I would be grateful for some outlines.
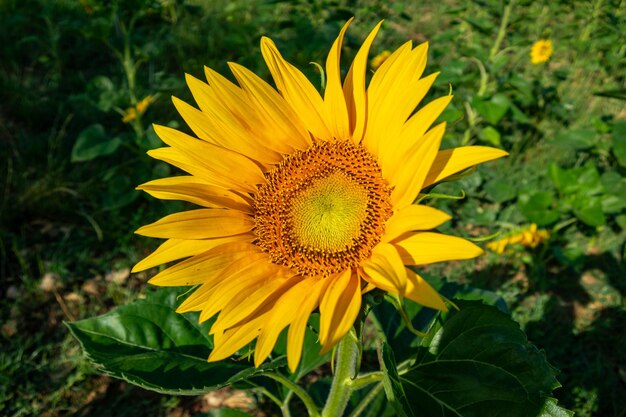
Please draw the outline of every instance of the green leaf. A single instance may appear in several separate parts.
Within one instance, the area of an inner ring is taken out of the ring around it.
[[[122,95],[120,89],[116,89],[115,85],[111,79],[105,76],[99,75],[92,79],[87,86],[87,90],[90,96],[97,96],[96,106],[103,112],[109,112],[115,105]]]
[[[621,212],[622,210],[626,208],[626,194],[620,194],[614,195],[609,194],[601,196],[601,207],[603,212],[606,213],[613,214]]]
[[[476,97],[472,100],[472,104],[477,111],[481,115],[491,124],[497,124],[507,112],[510,106],[510,100],[505,94],[495,94],[488,102]]]
[[[561,169],[556,163],[552,163],[549,167],[549,171],[550,177],[555,186],[561,194],[568,194],[577,191],[578,185],[577,177],[574,170]]]
[[[616,216],[616,218],[615,219],[617,224],[624,230],[626,230],[626,214],[621,214],[623,215]]]
[[[415,415],[430,417],[508,416],[513,417],[560,416],[553,399],[544,397],[560,386],[555,377],[557,371],[548,363],[543,352],[531,345],[517,323],[496,308],[477,302],[458,300],[460,311],[451,312],[428,346],[421,347],[416,362],[400,379]]]
[[[136,182],[127,175],[123,175],[117,172],[115,172],[112,177],[107,179],[107,192],[103,193],[102,198],[102,203],[101,208],[105,210],[112,210],[121,208],[131,203],[139,197],[140,193],[135,188],[137,182]]]
[[[118,308],[104,315],[71,323],[66,323],[72,333],[79,341],[87,358],[97,366],[101,372],[157,392],[184,395],[196,395],[257,376],[268,370],[284,365],[284,357],[257,368],[244,360],[238,361],[231,360],[209,363],[207,359],[212,347],[212,341],[208,334],[208,323],[198,324],[196,315],[175,313],[175,309],[178,304],[177,294],[184,293],[180,288],[165,288],[146,298]]]
[[[495,179],[488,182],[485,186],[485,191],[487,196],[490,200],[495,202],[500,203],[511,200],[516,197],[517,193],[515,188],[511,186],[509,181],[502,179]]]
[[[406,396],[396,368],[396,364],[393,352],[389,345],[387,343],[383,343],[381,351],[380,365],[384,375],[383,380],[384,389],[388,400],[396,412],[396,415],[400,417],[415,417],[415,415],[412,411]]]
[[[71,162],[82,162],[91,160],[101,156],[109,155],[116,151],[121,144],[120,138],[109,138],[106,133],[104,127],[100,124],[92,124],[80,133],[73,147],[71,154]]]
[[[579,129],[570,131],[563,132],[556,136],[556,137],[551,143],[557,146],[569,149],[582,150],[593,147],[595,138],[598,135],[594,129]]]
[[[478,136],[481,141],[485,142],[497,147],[501,147],[501,136],[499,132],[491,126],[487,126],[487,127],[479,131]]]
[[[576,206],[573,211],[577,218],[589,226],[596,227],[602,226],[606,224],[606,218],[602,207],[601,198],[582,195],[576,202]]]
[[[540,226],[551,224],[559,218],[559,213],[551,207],[553,200],[553,194],[546,191],[539,191],[529,195],[522,195],[518,200],[518,205],[523,215],[530,221]]]
[[[530,124],[532,121],[523,111],[513,104],[511,104],[510,111],[511,109],[512,118],[519,123]]]
[[[596,195],[602,193],[604,189],[600,176],[594,163],[590,162],[583,167],[578,169],[574,170],[576,176],[578,180],[579,188],[582,194],[587,195]]]
[[[407,329],[400,315],[392,304],[388,302],[381,302],[373,308],[370,314],[374,316],[394,354],[395,360],[400,363],[412,358],[416,349],[422,345],[422,339]],[[491,305],[496,305],[504,311],[508,309],[502,299],[495,293],[452,282],[448,282],[444,279],[420,271],[420,275],[436,290],[445,297],[449,299],[455,298],[462,299],[481,300]],[[434,321],[438,316],[439,312],[405,299],[404,306],[407,315],[415,329],[425,332],[429,331]]]
[[[613,142],[613,152],[618,162],[621,166],[626,167],[626,121],[618,121],[613,126],[612,138]]]
[[[543,407],[537,417],[574,417],[574,412],[563,408],[557,405],[557,400],[554,398],[547,398],[545,402]]]
[[[452,123],[462,119],[464,115],[462,111],[457,108],[454,103],[450,103],[442,113],[436,121],[441,122],[446,121],[444,122]]]

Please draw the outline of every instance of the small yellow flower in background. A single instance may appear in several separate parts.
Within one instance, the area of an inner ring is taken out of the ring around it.
[[[530,52],[531,64],[538,64],[546,62],[549,60],[553,53],[553,45],[551,40],[537,40],[533,45]]]
[[[527,228],[519,230],[506,237],[487,244],[487,247],[498,254],[503,254],[507,246],[516,244],[520,244],[525,247],[535,248],[541,243],[549,239],[549,232],[544,229],[537,230],[537,225],[533,223]]]
[[[152,100],[152,96],[148,95],[139,102],[137,103],[135,107],[138,113],[142,115],[144,114],[150,104]]]
[[[129,123],[136,119],[145,113],[151,102],[153,97],[150,94],[140,101],[133,107],[128,108],[124,113],[122,119],[123,123]]]
[[[136,119],[137,117],[137,110],[133,107],[131,107],[126,110],[123,115],[122,119],[123,123],[129,123]]]
[[[388,50],[383,50],[383,51],[370,60],[370,65],[373,70],[377,70],[388,57],[391,56],[392,52]]]
[[[199,109],[176,98],[172,101],[197,138],[168,127],[155,125],[155,132],[168,146],[150,151],[150,156],[181,168],[189,174],[154,180],[137,187],[157,198],[188,201],[203,208],[173,214],[137,230],[138,235],[169,239],[132,269],[136,272],[181,259],[185,259],[153,276],[149,283],[161,286],[198,286],[176,310],[181,313],[198,310],[200,322],[217,316],[210,330],[215,344],[208,361],[224,360],[257,339],[254,351],[255,367],[269,356],[282,330],[287,328],[288,366],[294,372],[300,361],[307,320],[314,311],[320,311],[319,339],[324,353],[332,348],[350,331],[359,313],[363,294],[377,287],[431,308],[447,311],[443,298],[410,266],[474,258],[484,252],[471,241],[431,231],[450,219],[450,215],[429,206],[412,204],[421,190],[477,164],[507,155],[501,150],[478,145],[439,150],[446,123],[432,126],[453,97],[449,95],[434,99],[414,112],[439,73],[424,76],[428,45],[407,42],[390,55],[366,85],[368,52],[382,22],[377,24],[358,51],[346,77],[342,80],[340,66],[342,43],[350,21],[346,23],[331,48],[326,61],[327,84],[322,96],[300,70],[285,60],[270,38],[261,38],[261,51],[278,90],[241,65],[229,63],[237,84],[206,67],[207,83],[188,75],[186,80]]]

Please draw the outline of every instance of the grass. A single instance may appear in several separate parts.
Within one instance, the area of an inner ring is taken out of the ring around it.
[[[551,231],[551,240],[535,249],[515,247],[503,255],[491,253],[475,262],[437,266],[429,272],[498,292],[531,338],[560,370],[559,403],[582,416],[626,416],[626,402],[620,395],[626,388],[625,269],[626,207],[610,200],[611,195],[623,198],[626,168],[617,148],[626,114],[625,101],[593,95],[599,91],[623,89],[626,48],[623,41],[626,9],[621,1],[550,3],[519,1],[511,5],[509,21],[503,26],[504,4],[494,1],[472,3],[449,1],[425,4],[371,0],[333,1],[134,1],[130,2],[7,0],[0,3],[0,25],[14,30],[0,32],[0,89],[3,103],[0,109],[1,264],[0,413],[7,416],[116,415],[178,415],[208,412],[202,400],[159,396],[99,375],[86,362],[61,322],[93,316],[125,303],[145,293],[148,274],[128,275],[125,271],[156,245],[131,233],[137,228],[179,208],[176,203],[162,204],[133,190],[139,183],[170,174],[170,168],[149,159],[144,151],[159,146],[149,123],[181,125],[168,96],[191,99],[182,75],[187,72],[201,78],[203,64],[227,74],[226,61],[236,61],[267,77],[258,46],[260,35],[271,35],[286,56],[316,83],[320,75],[310,61],[321,63],[342,22],[352,14],[358,18],[346,41],[345,53],[352,56],[369,28],[383,17],[387,20],[373,53],[395,48],[407,39],[430,42],[429,71],[443,71],[428,98],[454,91],[455,99],[444,116],[449,123],[445,145],[480,144],[503,147],[512,153],[507,160],[485,167],[455,185],[443,184],[434,191],[456,195],[463,189],[469,196],[462,200],[438,200],[434,204],[454,214],[455,221],[447,227],[464,236],[482,236],[535,222]],[[546,65],[532,66],[527,55],[533,42],[541,38],[552,38],[556,53]],[[597,174],[578,175],[566,190],[555,178],[553,164],[564,170],[592,167]],[[155,98],[145,114],[127,125],[121,121],[123,112],[149,94]],[[79,138],[101,147],[76,153]],[[278,412],[260,402],[255,412]],[[103,137],[94,134],[94,125],[102,126]]]

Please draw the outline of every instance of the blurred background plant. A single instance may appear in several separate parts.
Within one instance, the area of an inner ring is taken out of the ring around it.
[[[129,267],[153,248],[153,243],[131,234],[141,225],[181,208],[182,202],[162,204],[134,190],[135,185],[170,174],[168,165],[148,159],[146,151],[160,146],[151,122],[184,129],[168,97],[173,95],[192,100],[184,84],[184,72],[201,78],[204,64],[227,75],[227,61],[235,61],[268,78],[258,47],[260,36],[271,35],[283,53],[319,85],[320,73],[310,62],[321,63],[342,22],[355,15],[358,21],[346,38],[345,53],[353,56],[365,32],[383,17],[386,21],[371,58],[408,40],[430,42],[429,71],[442,71],[428,99],[452,91],[455,98],[441,118],[449,122],[444,147],[479,144],[505,148],[512,156],[459,181],[435,186],[431,195],[467,195],[462,199],[433,199],[435,205],[454,214],[456,221],[444,227],[474,238],[498,234],[491,243],[483,242],[489,253],[475,262],[431,267],[429,274],[494,291],[507,303],[515,318],[560,371],[559,403],[582,416],[626,416],[626,322],[626,272],[624,266],[626,231],[626,72],[626,5],[616,0],[542,2],[524,1],[427,2],[366,0],[186,0],[81,1],[7,0],[0,2],[0,27],[12,29],[0,31],[0,114],[1,254],[0,415],[115,415],[276,415],[278,410],[256,398],[229,391],[197,398],[156,395],[95,374],[83,359],[77,345],[59,323],[99,314],[145,294],[147,274],[129,275]],[[539,40],[550,40],[553,50],[543,63],[532,64],[531,47]],[[214,411],[222,407],[240,408],[246,412]],[[508,239],[501,251],[495,242]]]

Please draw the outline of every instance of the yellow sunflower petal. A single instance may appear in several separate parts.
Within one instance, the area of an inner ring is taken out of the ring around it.
[[[432,165],[422,187],[427,187],[463,170],[481,163],[500,158],[509,154],[501,149],[481,146],[467,146],[439,151]]]
[[[327,279],[333,280],[326,289],[322,297],[320,304],[320,330],[319,337],[323,347],[320,353],[323,354],[332,348],[352,327],[357,316],[361,305],[360,278],[349,269],[333,277]]]
[[[210,208],[227,208],[236,210],[251,214],[252,209],[249,203],[240,196],[224,188],[208,184],[201,179],[194,176],[180,176],[154,180],[140,185],[137,189],[142,190],[157,198],[165,200],[178,200],[187,201],[202,206]]]
[[[261,252],[251,252],[251,253],[230,263],[227,267],[215,274],[209,274],[205,275],[205,279],[202,285],[197,289],[177,308],[177,312],[182,313],[192,311],[200,311],[205,308],[208,300],[213,296],[215,289],[219,284],[232,277],[258,266],[262,266],[267,263],[268,258],[266,254]]]
[[[227,123],[240,125],[247,124],[242,114],[246,109],[248,113],[252,113],[252,110],[242,98],[244,94],[243,91],[231,91],[225,94],[214,85],[210,85],[186,73],[186,82],[199,108],[205,115],[210,117],[225,118]],[[232,102],[237,101],[237,106]]]
[[[330,140],[332,136],[324,120],[324,104],[322,98],[319,93],[308,80],[305,75],[292,65],[285,60],[277,49],[273,41],[268,38],[263,37],[261,41],[261,51],[264,58],[272,75],[276,85],[281,94],[303,121],[308,129],[315,137],[325,140]]]
[[[368,111],[368,98],[365,85],[367,61],[368,56],[371,45],[382,23],[382,20],[370,34],[360,49],[352,64],[344,82],[344,93],[347,103],[354,143],[360,143],[366,130]],[[391,54],[374,74],[372,79],[383,77],[393,62],[402,54],[410,52],[412,41],[408,41]]]
[[[158,136],[167,144],[178,149],[186,155],[197,164],[201,166],[208,171],[214,173],[218,177],[227,179],[238,189],[244,189],[252,192],[256,191],[256,185],[260,183],[264,182],[264,176],[262,171],[258,165],[248,158],[236,152],[208,143],[201,141],[174,129],[158,125],[154,125],[154,129]]]
[[[135,265],[131,271],[135,273],[163,264],[176,260],[196,255],[200,253],[205,252],[217,246],[234,241],[247,241],[251,242],[255,237],[251,234],[242,234],[234,236],[223,238],[199,240],[177,239],[169,239],[159,246],[155,251]]]
[[[255,366],[259,366],[270,354],[282,330],[291,323],[294,318],[294,312],[299,310],[302,306],[302,301],[308,296],[318,280],[314,278],[311,278],[302,280],[285,292],[280,298],[272,307],[271,313],[263,326],[255,347]]]
[[[313,311],[319,304],[319,296],[329,281],[325,280],[317,280],[315,287],[308,292],[301,301],[301,303],[295,311],[295,315],[289,328],[287,339],[287,353],[288,365],[292,373],[295,372],[301,359],[303,342],[307,323],[310,316]]]
[[[368,107],[366,89],[365,85],[366,79],[367,62],[370,48],[383,22],[381,20],[374,28],[366,38],[356,55],[352,63],[344,82],[343,92],[346,100],[350,123],[350,129],[352,133],[352,140],[356,143],[360,143],[366,128],[367,120],[367,109]]]
[[[442,311],[448,311],[448,309],[439,293],[428,284],[423,278],[413,271],[407,268],[407,282],[408,282],[406,294],[406,298],[428,307]]]
[[[163,147],[148,151],[147,154],[153,158],[159,160],[166,162],[196,177],[200,178],[209,184],[224,187],[230,187],[230,182],[221,178],[216,177],[214,173],[203,168],[192,159],[179,150],[171,147]]]
[[[210,68],[205,66],[204,70],[209,86],[215,90],[223,105],[226,108],[237,118],[242,125],[250,127],[251,123],[254,122],[257,117],[255,110],[246,99],[246,94],[242,89],[217,72]],[[264,146],[264,144],[258,144],[258,146]]]
[[[370,283],[383,290],[397,294],[403,297],[406,291],[407,284],[406,277],[406,269],[395,247],[389,244],[383,244],[376,245],[372,252],[372,257],[363,263],[362,268],[365,274],[363,278]]]
[[[223,109],[219,111],[217,105],[214,109],[214,115],[203,112],[175,97],[172,98],[173,103],[182,117],[195,134],[201,139],[206,142],[214,145],[218,145],[228,150],[241,154],[245,154],[250,158],[264,164],[272,164],[280,161],[281,155],[263,146],[259,146],[258,142],[254,133],[240,124],[237,118]]]
[[[398,57],[387,70],[385,77],[373,77],[368,90],[368,121],[366,132],[362,142],[372,154],[379,155],[380,143],[386,138],[398,135],[403,125],[430,88],[437,75],[432,75],[423,79],[419,78],[426,64],[427,44],[421,44],[413,50]]]
[[[253,319],[235,328],[231,329],[219,335],[214,335],[214,347],[209,356],[208,361],[213,362],[227,358],[235,353],[247,345],[258,336],[264,323],[267,319],[269,313],[265,312],[264,314],[257,316]]]
[[[451,216],[444,212],[428,206],[420,205],[411,205],[403,208],[396,212],[392,216],[387,222],[385,226],[385,232],[382,237],[381,242],[385,243],[393,240],[407,232],[413,231],[433,229],[439,226],[445,222],[451,219]]]
[[[385,142],[385,146],[380,149],[380,157],[381,163],[385,168],[385,172],[391,175],[396,172],[401,160],[407,153],[413,144],[423,136],[451,101],[453,96],[449,95],[435,99],[422,108],[406,122],[397,136],[392,136]]]
[[[340,69],[340,59],[342,43],[345,33],[353,18],[344,24],[327,57],[326,66],[326,85],[324,97],[324,102],[326,109],[326,116],[327,124],[334,138],[340,140],[347,140],[350,136],[350,123],[344,95],[342,88]]]
[[[209,276],[217,275],[233,262],[247,255],[259,252],[258,248],[250,243],[246,242],[231,242],[222,244],[170,267],[159,273],[149,280],[150,284],[162,286],[189,286],[203,283],[208,280]]]
[[[390,200],[396,209],[401,209],[411,204],[417,196],[419,192],[423,187],[424,181],[435,158],[445,131],[445,123],[441,123],[433,128],[418,141],[414,145],[409,152],[402,165],[397,172],[390,180],[391,185],[396,187],[392,192]]]
[[[226,304],[242,291],[249,290],[254,290],[266,284],[273,279],[282,279],[286,269],[261,258],[260,260],[252,263],[245,268],[240,270],[236,275],[231,275],[217,284],[203,306],[199,319],[200,322],[206,321],[222,310]]]
[[[405,238],[400,237],[393,243],[397,248],[402,260],[405,265],[420,265],[452,260],[470,259],[483,254],[483,250],[470,241],[458,237],[435,233],[427,232],[417,232]]]
[[[268,304],[272,304],[287,290],[293,286],[296,279],[292,277],[286,278],[274,278],[259,288],[246,288],[226,303],[211,328],[210,334],[223,332],[229,328],[237,325],[251,316],[259,309]]]
[[[203,239],[216,238],[236,235],[250,231],[254,226],[254,222],[252,218],[240,212],[230,210],[216,209],[198,209],[194,210],[176,213],[167,216],[151,224],[142,227],[134,233],[144,236],[162,238],[195,239]]]
[[[283,153],[290,152],[294,149],[304,149],[312,144],[310,135],[298,116],[282,97],[268,84],[258,76],[246,68],[236,63],[229,63],[231,70],[250,100],[256,104],[256,108],[269,131],[265,136],[269,147]]]

